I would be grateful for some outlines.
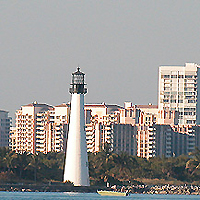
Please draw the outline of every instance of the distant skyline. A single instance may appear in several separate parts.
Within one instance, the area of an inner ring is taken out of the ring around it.
[[[35,101],[55,105],[70,101],[70,95],[68,91],[71,79],[71,73],[75,71],[78,65],[85,74],[88,92],[85,98],[85,103],[99,103],[103,102],[121,105],[126,101],[130,101],[135,104],[157,104],[158,67],[162,65],[183,65],[188,62],[200,63],[199,57],[200,53],[199,42],[200,22],[199,1],[176,0],[158,1],[154,0],[144,1],[129,0],[119,1],[110,1],[106,0],[96,1],[89,0],[81,1],[57,1],[47,0],[41,1],[37,0],[33,1],[11,0],[1,1],[0,10],[0,80],[1,90],[0,109],[8,111],[13,119],[15,111],[22,105]]]

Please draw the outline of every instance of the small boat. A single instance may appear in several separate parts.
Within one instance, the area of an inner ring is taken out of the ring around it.
[[[104,191],[100,190],[102,191],[98,191],[96,192],[102,196],[128,196],[129,195],[128,192],[124,192],[114,191],[105,191],[107,190]]]

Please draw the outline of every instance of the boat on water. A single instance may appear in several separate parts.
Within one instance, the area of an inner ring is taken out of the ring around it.
[[[114,191],[105,191],[107,190],[103,191],[101,190],[96,192],[102,196],[128,196],[129,195],[128,192],[124,192]]]

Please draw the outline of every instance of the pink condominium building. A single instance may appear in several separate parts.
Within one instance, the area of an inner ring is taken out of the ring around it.
[[[69,108],[67,104],[62,104],[58,106],[51,106],[47,104],[42,104],[35,102],[30,104],[22,106],[19,110],[16,111],[16,127],[12,128],[10,134],[10,146],[11,150],[18,152],[27,152],[34,153],[41,152],[46,153],[51,151],[55,151],[57,152],[62,151],[65,147],[66,139],[66,135],[68,120],[68,116]]]

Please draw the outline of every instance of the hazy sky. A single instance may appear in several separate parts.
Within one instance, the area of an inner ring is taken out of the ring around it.
[[[68,90],[71,79],[71,73],[75,71],[79,64],[82,71],[86,73],[86,81],[88,89],[88,93],[85,98],[86,103],[99,103],[103,102],[122,105],[126,101],[130,101],[136,104],[146,104],[150,102],[157,105],[157,98],[158,66],[163,65],[182,65],[186,62],[200,63],[200,1],[176,0],[139,1],[133,0],[83,0],[78,1],[48,0],[28,0],[24,1],[0,0],[0,93],[0,109],[8,110],[13,118],[16,109],[22,105],[30,103],[36,100],[41,103],[56,105],[71,100]]]

